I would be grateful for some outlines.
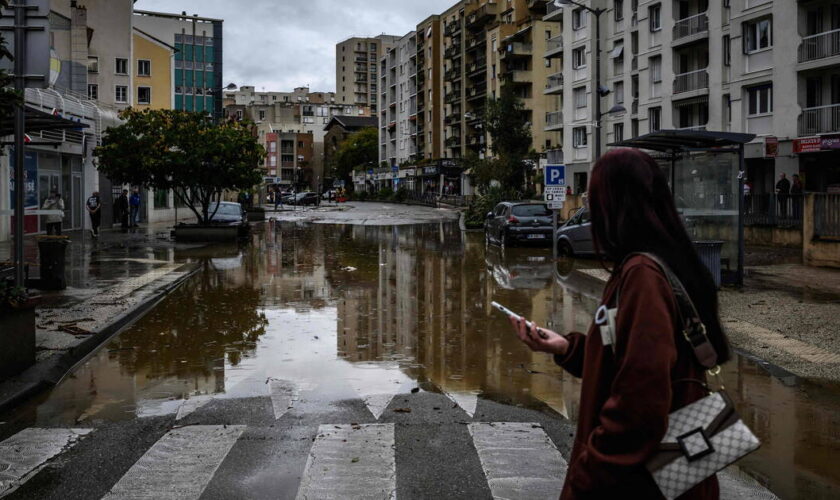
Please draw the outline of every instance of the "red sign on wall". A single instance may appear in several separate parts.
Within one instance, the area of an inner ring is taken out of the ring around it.
[[[793,143],[793,153],[805,153],[818,152],[821,150],[822,140],[820,137],[811,137],[807,138],[794,139]]]

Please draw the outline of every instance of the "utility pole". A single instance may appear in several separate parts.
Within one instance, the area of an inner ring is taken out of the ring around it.
[[[25,104],[21,102],[15,106],[14,131],[15,155],[15,217],[14,240],[15,280],[16,286],[24,286],[25,282],[24,271],[24,246],[23,242],[24,230],[24,194],[25,185],[24,181],[25,169]],[[11,6],[14,10],[14,37],[15,43],[14,58],[14,89],[23,99],[26,85],[25,65],[26,43],[26,0],[18,0]]]

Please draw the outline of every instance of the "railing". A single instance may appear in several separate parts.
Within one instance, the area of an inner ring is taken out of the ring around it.
[[[564,45],[563,43],[563,39],[562,35],[559,35],[547,40],[546,51],[547,53],[555,51],[555,50],[562,49]]]
[[[562,149],[554,149],[546,151],[547,160],[549,164],[564,164],[564,155]]]
[[[798,228],[802,227],[803,195],[749,194],[744,196],[745,226],[766,226],[786,228]]]
[[[563,125],[563,114],[561,110],[556,112],[546,112],[546,129],[562,127]]]
[[[514,42],[507,45],[506,49],[506,53],[510,54],[521,55],[529,55],[533,52],[533,47],[531,43],[518,42]]]
[[[840,55],[840,29],[830,31],[805,37],[800,45],[798,50],[800,63],[817,60],[833,56]]]
[[[840,132],[840,104],[829,105],[810,108],[805,108],[799,118],[799,135],[803,136],[823,133],[836,132]]]
[[[833,239],[840,238],[840,195],[836,194],[829,194],[819,193],[814,195],[814,228],[815,236],[822,238],[829,238]]]
[[[676,22],[673,29],[673,39],[676,40],[686,37],[705,32],[708,32],[708,17],[706,13],[702,13],[686,18],[682,19]]]
[[[558,89],[562,88],[564,82],[563,73],[551,75],[547,78],[546,90],[554,89]]]
[[[685,92],[709,88],[708,87],[708,73],[705,69],[675,75],[674,80],[674,94]]]
[[[547,7],[545,19],[546,18],[552,19],[548,16],[552,16],[558,14],[562,14],[563,10],[562,5],[558,5],[553,2],[548,2],[546,7]]]

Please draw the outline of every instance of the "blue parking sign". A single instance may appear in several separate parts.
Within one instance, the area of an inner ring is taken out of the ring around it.
[[[561,187],[566,185],[565,174],[565,165],[546,165],[545,170],[545,185],[548,186],[561,186]]]

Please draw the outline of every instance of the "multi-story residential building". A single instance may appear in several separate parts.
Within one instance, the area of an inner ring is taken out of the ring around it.
[[[135,28],[133,36],[134,51],[133,56],[133,67],[135,74],[133,88],[134,107],[138,109],[174,109],[174,60],[176,52],[175,47],[164,42]]]
[[[353,37],[336,44],[336,102],[342,104],[364,106],[370,107],[372,112],[376,113],[381,107],[378,102],[379,92],[377,88],[379,77],[377,70],[379,62],[392,47],[396,44],[400,37],[382,34],[376,37],[368,38]]]
[[[290,92],[257,92],[253,86],[242,86],[238,90],[225,93],[225,116],[238,120],[247,119],[254,122],[256,132],[269,154],[264,165],[267,184],[277,184],[285,186],[297,184],[315,189],[325,181],[324,147],[325,128],[334,116],[370,116],[370,110],[367,106],[345,105],[337,103],[335,94],[331,92],[312,92],[306,87],[299,87]],[[281,156],[272,164],[271,148],[276,139],[267,139],[276,135],[281,140],[290,140],[295,143],[294,153],[290,153],[285,168]],[[285,134],[297,135],[295,139],[285,138]],[[301,148],[308,150],[304,155],[299,152]],[[298,148],[300,142],[305,143]]]
[[[418,152],[417,135],[417,41],[416,32],[412,31],[400,39],[380,61],[380,101],[382,105],[379,112],[380,163],[386,163],[390,166],[395,166],[416,160]]]
[[[136,10],[134,14],[134,26],[149,36],[175,48],[174,67],[174,109],[191,111],[206,112],[218,119],[223,116],[223,20],[200,17],[196,15],[162,13]]]
[[[417,136],[418,158],[423,159],[440,158],[442,149],[441,132],[443,122],[442,67],[442,48],[443,26],[439,16],[433,15],[417,25],[417,109]]]

